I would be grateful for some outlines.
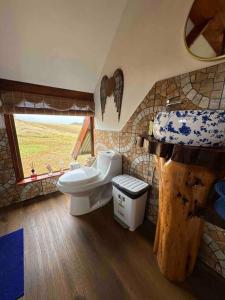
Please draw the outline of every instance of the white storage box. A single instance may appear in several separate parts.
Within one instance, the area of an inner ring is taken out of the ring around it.
[[[143,181],[128,175],[120,175],[112,178],[113,190],[114,216],[117,221],[123,226],[127,228],[131,231],[134,231],[138,226],[142,224],[144,218],[145,208],[147,196],[149,185]]]

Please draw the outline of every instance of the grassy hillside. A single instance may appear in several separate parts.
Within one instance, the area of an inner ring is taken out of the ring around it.
[[[61,125],[55,124],[39,123],[23,121],[15,119],[17,133],[20,151],[24,172],[25,177],[30,177],[31,163],[34,162],[36,172],[39,174],[42,174],[47,172],[45,165],[46,163],[50,163],[54,171],[58,171],[61,166],[62,161],[65,167],[63,168],[68,168],[69,163],[74,160],[71,157],[71,153],[81,128],[81,124]],[[78,158],[81,162],[86,159],[87,155]]]

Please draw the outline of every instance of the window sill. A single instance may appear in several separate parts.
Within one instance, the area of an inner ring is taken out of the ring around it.
[[[61,172],[55,172],[51,175],[46,174],[38,175],[36,176],[38,177],[30,178],[32,177],[25,178],[18,182],[17,181],[17,185],[24,185],[29,183],[34,182],[40,181],[44,179],[53,178],[59,176],[65,173],[68,170],[64,170],[64,172],[63,173]]]

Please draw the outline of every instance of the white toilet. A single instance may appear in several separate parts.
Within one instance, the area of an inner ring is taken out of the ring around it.
[[[99,152],[97,158],[91,167],[83,167],[70,171],[59,177],[57,185],[58,189],[62,192],[71,195],[70,210],[70,214],[77,216],[85,214],[105,205],[111,200],[112,196],[112,184],[111,182],[112,178],[122,173],[122,158],[120,154],[114,151],[110,150]]]

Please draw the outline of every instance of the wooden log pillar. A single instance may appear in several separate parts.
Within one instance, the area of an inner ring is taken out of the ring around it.
[[[145,140],[149,141],[148,148],[148,152],[154,155],[159,176],[159,208],[154,250],[157,255],[158,264],[161,271],[169,280],[178,282],[184,281],[187,276],[190,275],[194,267],[203,232],[203,220],[198,216],[200,215],[210,222],[225,229],[225,221],[221,219],[214,210],[213,203],[218,196],[208,197],[209,192],[212,188],[216,180],[225,178],[225,147],[195,147],[186,145],[165,143],[156,140],[154,137],[144,134],[140,136],[138,145],[143,148]]]
[[[154,246],[154,251],[156,254],[159,267],[165,277],[172,281],[181,282],[185,280],[187,276],[191,274],[195,264],[203,232],[203,220],[194,214],[197,207],[206,207],[208,193],[212,187],[217,176],[214,171],[202,166],[191,165],[177,162],[170,160],[167,161],[163,158],[155,156],[156,162],[156,166],[159,176],[159,209],[156,234]]]

